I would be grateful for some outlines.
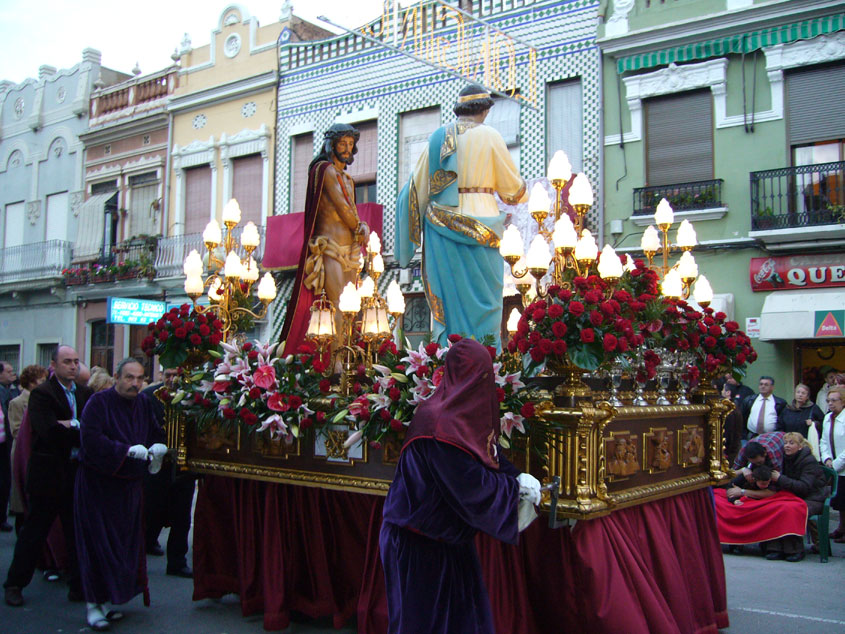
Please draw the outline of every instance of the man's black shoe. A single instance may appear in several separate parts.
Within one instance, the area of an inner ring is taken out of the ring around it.
[[[800,552],[796,553],[790,555],[785,558],[787,562],[799,562],[805,558],[805,551]]]
[[[24,601],[21,588],[13,587],[6,587],[5,590],[5,601],[7,605],[14,607],[19,607],[23,605]]]
[[[156,544],[147,547],[146,552],[147,555],[156,556],[162,556],[166,553],[164,551],[158,543],[154,543]]]
[[[84,601],[84,597],[83,593],[79,590],[74,590],[72,589],[68,591],[68,601],[78,603]]]
[[[773,552],[770,552],[764,557],[768,560],[782,560],[786,557],[785,556],[782,552],[777,551]]]
[[[4,521],[0,526],[0,531],[3,532],[11,532],[15,529],[14,528],[11,524],[6,521]]]
[[[176,576],[184,578],[193,578],[193,573],[191,569],[187,565],[177,569],[172,569],[168,568],[166,571],[166,574],[172,576]]]

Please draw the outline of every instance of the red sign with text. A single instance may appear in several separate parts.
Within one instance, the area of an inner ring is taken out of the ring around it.
[[[845,253],[831,253],[827,254],[812,254],[757,258],[751,258],[749,273],[752,291],[794,290],[829,287],[845,287]]]

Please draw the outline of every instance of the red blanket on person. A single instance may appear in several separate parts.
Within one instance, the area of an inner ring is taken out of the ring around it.
[[[738,506],[728,501],[725,489],[714,489],[719,539],[722,544],[740,545],[761,542],[779,538],[788,535],[804,535],[808,514],[807,506],[804,500],[787,491],[779,491],[772,496],[761,500],[742,498],[743,504]]]

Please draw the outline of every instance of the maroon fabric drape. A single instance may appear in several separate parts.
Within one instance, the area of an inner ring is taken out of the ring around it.
[[[540,634],[551,631],[598,632],[712,632],[728,626],[725,577],[710,491],[701,490],[611,513],[608,517],[577,523],[573,529],[552,530],[539,519],[522,534],[518,546],[510,546],[480,534],[475,540],[499,633]],[[291,609],[315,617],[332,616],[337,627],[357,613],[358,632],[374,634],[386,632],[387,614],[383,574],[377,549],[383,497],[208,476],[201,482],[195,512],[194,547],[194,600],[238,593],[245,616],[264,610],[264,629],[279,630],[287,628]]]

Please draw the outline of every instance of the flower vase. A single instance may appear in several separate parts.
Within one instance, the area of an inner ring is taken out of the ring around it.
[[[584,370],[571,362],[567,354],[561,358],[554,358],[550,357],[547,361],[546,366],[547,371],[551,374],[562,379],[555,389],[555,395],[564,397],[566,404],[573,406],[579,400],[591,398],[592,393],[591,389],[582,381],[582,377]]]
[[[189,348],[187,351],[187,356],[185,360],[181,365],[186,370],[194,371],[193,369],[201,366],[210,359],[210,355],[205,351],[195,348]]]
[[[619,397],[619,391],[621,387],[623,378],[622,369],[616,363],[610,369],[609,378],[611,393],[609,400],[610,404],[615,407],[621,407],[625,404],[623,402]]]
[[[683,371],[677,374],[677,378],[679,386],[679,394],[675,404],[680,405],[690,405],[691,403],[688,397],[688,392],[690,385],[687,372]]]
[[[635,379],[635,397],[633,400],[633,405],[642,407],[644,406],[648,406],[649,404],[644,395],[648,380],[649,379],[638,376]],[[643,378],[643,380],[639,379]]]
[[[667,371],[662,371],[657,375],[658,397],[655,404],[661,406],[666,406],[672,404],[667,395],[671,377],[671,374]]]

